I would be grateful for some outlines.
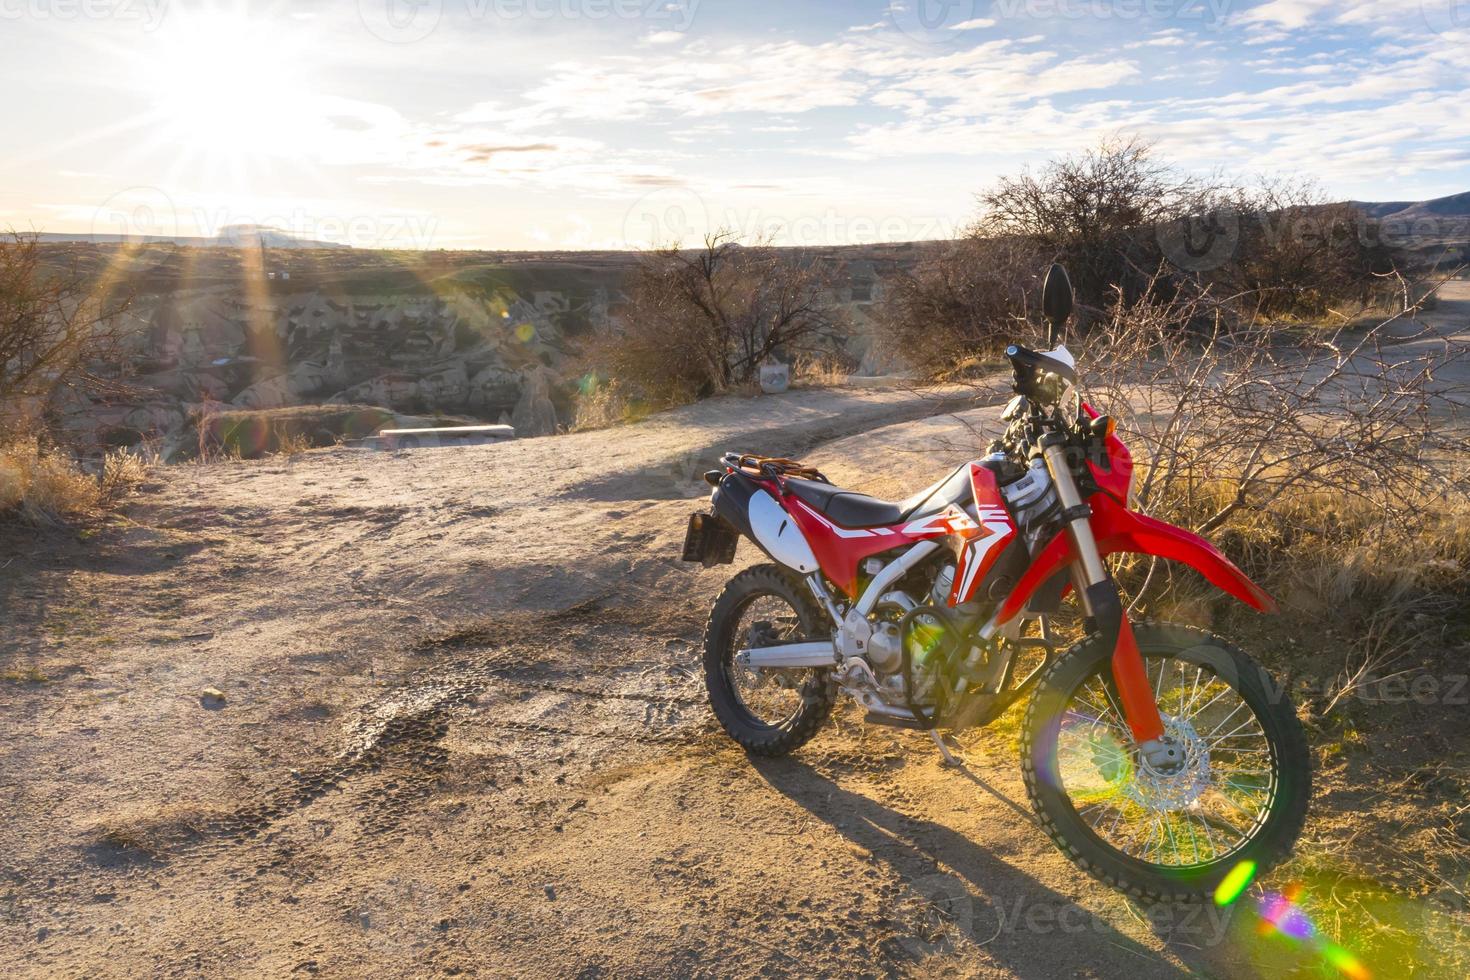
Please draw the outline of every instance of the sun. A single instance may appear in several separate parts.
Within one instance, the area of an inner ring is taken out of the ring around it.
[[[297,56],[287,34],[268,22],[239,13],[222,11],[176,12],[133,62],[133,84],[151,104],[149,111],[154,139],[176,145],[182,152],[218,156],[284,156],[299,151],[302,132],[307,129],[313,94],[304,59]]]

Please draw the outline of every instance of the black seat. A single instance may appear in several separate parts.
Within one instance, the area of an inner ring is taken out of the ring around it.
[[[939,512],[953,502],[968,500],[971,492],[968,465],[962,465],[937,482],[903,501],[889,502],[822,482],[789,477],[784,482],[789,491],[838,525],[854,529],[893,525],[910,518]]]
[[[888,502],[821,482],[796,478],[788,478],[784,481],[787,489],[814,509],[828,517],[835,523],[848,528],[863,528],[896,524],[904,518],[903,505]]]

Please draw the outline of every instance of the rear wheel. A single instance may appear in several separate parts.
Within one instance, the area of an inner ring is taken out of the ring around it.
[[[1165,737],[1183,749],[1181,763],[1155,768],[1134,748],[1111,678],[1111,651],[1096,634],[1073,647],[1048,670],[1029,706],[1024,727],[1022,753],[1026,788],[1044,828],[1064,853],[1092,876],[1143,900],[1194,900],[1213,893],[1233,870],[1248,865],[1232,882],[1260,874],[1286,856],[1301,831],[1310,793],[1310,763],[1304,734],[1289,698],[1251,658],[1213,634],[1182,626],[1143,623],[1133,629],[1165,723]]]
[[[705,679],[712,708],[724,731],[750,752],[767,756],[785,755],[808,741],[828,718],[834,705],[835,689],[829,668],[764,670],[748,668],[735,658],[740,649],[794,642],[831,635],[821,611],[807,594],[803,584],[773,564],[752,567],[736,575],[723,589],[712,610],[706,632],[704,654]]]

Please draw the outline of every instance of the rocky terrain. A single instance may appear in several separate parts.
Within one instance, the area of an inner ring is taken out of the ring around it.
[[[577,339],[617,314],[637,253],[573,253],[373,252],[267,247],[258,242],[235,248],[198,248],[159,243],[138,245],[48,244],[56,264],[77,264],[134,296],[119,326],[125,342],[117,363],[97,366],[99,375],[124,381],[131,390],[75,400],[67,406],[69,426],[83,444],[124,447],[147,440],[168,459],[196,442],[192,420],[213,411],[258,410],[322,403],[371,405],[410,415],[444,415],[514,425],[520,436],[548,435],[570,424],[577,377]],[[819,255],[840,269],[836,301],[850,316],[849,352],[861,362],[869,349],[867,324],[885,270],[912,260],[913,245]]]
[[[126,341],[116,363],[97,365],[97,374],[126,382],[128,389],[67,404],[69,427],[79,443],[99,448],[146,443],[169,459],[197,445],[196,420],[211,413],[320,404],[367,405],[413,416],[436,415],[513,425],[521,437],[553,433],[570,424],[579,377],[578,338],[618,316],[637,257],[635,252],[398,252],[329,248],[246,225],[188,245],[169,241],[112,243],[46,240],[53,261],[105,278],[135,299],[119,326]],[[832,299],[849,325],[841,347],[862,374],[887,373],[895,368],[873,352],[872,322],[886,279],[914,265],[934,242],[799,250],[799,258],[829,264],[837,284]],[[1372,230],[1416,268],[1439,268],[1465,261],[1470,235],[1470,194],[1419,202],[1351,202],[1379,226]]]
[[[962,737],[963,770],[944,769],[926,737],[864,726],[853,708],[788,760],[751,760],[718,732],[704,703],[697,648],[710,601],[732,571],[677,562],[686,517],[708,491],[697,476],[726,448],[804,456],[842,484],[897,498],[985,440],[1004,390],[921,392],[875,385],[698,403],[615,431],[391,454],[341,447],[288,458],[169,467],[116,520],[81,534],[0,531],[0,789],[0,972],[7,976],[440,975],[519,976],[1332,976],[1310,947],[1265,935],[1249,906],[1140,909],[1071,868],[1034,824],[1017,772],[1013,720]],[[1427,771],[1411,737],[1377,755],[1322,753],[1318,800],[1304,845],[1315,861],[1277,874],[1313,882],[1329,905],[1344,871],[1323,878],[1321,862],[1368,853],[1373,838],[1400,843],[1424,832],[1412,798]],[[1417,976],[1455,976],[1465,920],[1435,895],[1384,900],[1372,913],[1407,938],[1395,961],[1369,962],[1374,977],[1412,960]],[[1470,316],[1470,290],[1457,283],[1442,315]],[[1266,622],[1246,645],[1281,642]],[[743,546],[736,567],[758,559]]]

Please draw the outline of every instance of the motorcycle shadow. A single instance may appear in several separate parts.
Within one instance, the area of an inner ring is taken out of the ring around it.
[[[902,813],[869,796],[844,787],[800,759],[751,759],[753,766],[767,783],[894,873],[900,882],[881,889],[882,913],[876,921],[888,934],[879,941],[881,956],[895,966],[903,962],[935,965],[978,960],[1007,969],[1022,978],[1052,978],[1086,966],[1101,975],[1140,978],[1191,976],[1191,970],[1172,962],[971,838],[933,820]],[[997,814],[986,823],[1000,831],[1007,822],[1014,824],[1009,833],[1039,834],[1030,810],[967,770],[959,769],[955,776],[971,781],[1026,821],[1023,828]],[[1186,940],[1174,935],[1171,941],[1203,946],[1198,937]],[[1170,930],[1153,929],[1163,942],[1171,942]],[[1007,843],[1008,853],[1023,852],[1024,845]]]

